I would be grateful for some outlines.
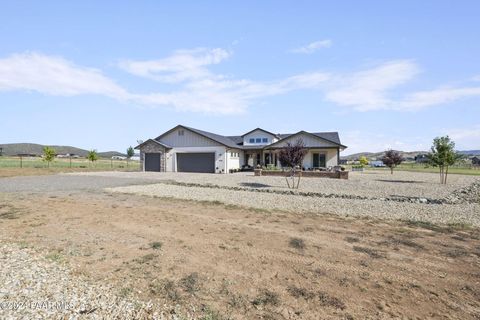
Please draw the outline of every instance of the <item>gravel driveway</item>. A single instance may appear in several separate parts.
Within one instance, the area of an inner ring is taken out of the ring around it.
[[[125,186],[130,185],[147,184],[152,183],[152,180],[144,177],[126,177],[111,175],[112,176],[100,175],[75,175],[59,174],[57,175],[33,176],[24,176],[4,178],[0,178],[0,192],[44,192],[67,191],[97,191],[108,187]]]

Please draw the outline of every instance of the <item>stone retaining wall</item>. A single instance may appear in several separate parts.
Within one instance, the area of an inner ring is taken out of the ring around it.
[[[333,172],[329,171],[299,171],[298,174],[302,177],[312,177],[325,178],[344,179],[348,179],[348,171],[337,171]],[[271,170],[255,169],[255,176],[284,176],[288,173],[285,171],[275,170]]]

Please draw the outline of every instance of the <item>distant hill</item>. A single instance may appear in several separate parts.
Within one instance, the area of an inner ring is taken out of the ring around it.
[[[466,150],[462,151],[460,151],[458,152],[465,155],[478,156],[480,155],[480,150]]]
[[[45,145],[29,143],[13,143],[11,144],[0,144],[0,148],[2,148],[2,154],[5,156],[14,156],[20,154],[28,154],[43,155],[43,149]],[[70,146],[66,146],[48,145],[53,148],[54,148],[57,154],[74,154],[79,156],[84,157],[88,154],[88,150],[83,149]],[[115,151],[108,151],[106,152],[100,152],[98,153],[100,157],[109,158],[116,155],[125,156],[125,154]]]
[[[360,152],[362,153],[357,153],[345,156],[341,156],[342,161],[343,160],[356,160],[360,158],[361,156],[365,156],[368,159],[373,159],[371,158],[379,159],[383,156],[384,152],[375,152],[377,153],[369,152]],[[413,158],[419,154],[426,154],[430,151],[413,151],[407,152],[403,151],[399,151],[404,158]],[[480,150],[466,150],[464,151],[458,151],[459,153],[470,156],[476,156],[480,155]]]

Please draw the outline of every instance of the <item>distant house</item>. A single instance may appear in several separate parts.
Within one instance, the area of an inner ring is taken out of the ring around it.
[[[475,156],[476,157],[471,158],[472,164],[472,166],[478,167],[476,166],[480,167],[480,158]]]
[[[415,162],[418,163],[427,163],[428,161],[428,155],[426,154],[420,154],[416,156],[415,157]]]
[[[385,167],[385,164],[382,162],[384,161],[378,160],[374,161],[370,161],[370,163],[369,163],[371,167]]]

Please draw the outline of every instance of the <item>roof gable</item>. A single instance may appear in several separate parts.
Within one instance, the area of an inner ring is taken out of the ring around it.
[[[284,145],[288,140],[292,140],[296,137],[305,136],[304,141],[308,147],[337,147],[346,148],[346,146],[331,140],[324,137],[323,133],[311,133],[304,131],[300,131],[294,134],[288,134],[280,135],[282,139],[265,147],[265,149],[280,147]],[[338,141],[338,133],[331,133],[336,134]],[[322,141],[322,144],[319,144],[318,141]],[[333,134],[333,138],[335,138]]]
[[[243,137],[258,130],[258,131],[262,131],[268,134],[278,138],[278,134],[275,134],[273,133],[258,127],[242,135],[241,137]]]
[[[201,130],[181,125],[177,125],[177,126],[169,130],[156,138],[154,139],[158,141],[163,137],[180,128],[182,128],[189,131],[199,135],[210,140],[228,147],[234,148],[238,148],[238,145],[233,141],[227,137],[216,134]]]

